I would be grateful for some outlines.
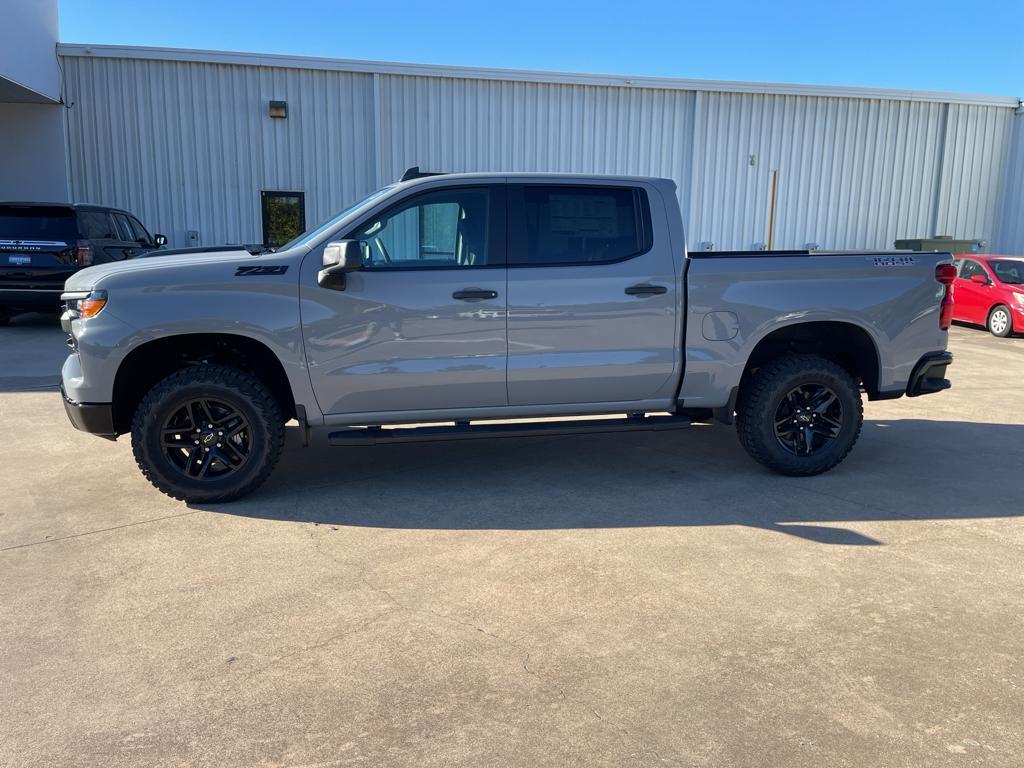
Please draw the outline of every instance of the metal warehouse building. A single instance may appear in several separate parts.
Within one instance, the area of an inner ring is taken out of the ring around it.
[[[289,201],[308,227],[401,175],[408,166],[451,171],[497,170],[618,173],[664,176],[676,180],[692,247],[749,248],[768,242],[773,175],[777,180],[772,247],[891,248],[895,239],[941,234],[986,240],[992,250],[1024,253],[1024,118],[1017,98],[867,89],[580,75],[398,64],[203,51],[59,44],[60,93],[31,104],[10,102],[11,88],[0,87],[1,198],[24,198],[29,178],[40,188],[39,170],[25,170],[26,157],[40,157],[51,196],[130,209],[177,246],[263,242],[269,201]]]

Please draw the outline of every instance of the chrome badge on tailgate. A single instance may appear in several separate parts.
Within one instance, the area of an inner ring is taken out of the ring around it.
[[[873,265],[877,267],[897,267],[914,266],[917,262],[916,258],[911,256],[878,256],[872,257]]]
[[[9,251],[13,250],[25,252],[40,251],[52,251],[58,249],[66,249],[68,246],[66,242],[60,241],[25,240],[0,239],[0,251]]]

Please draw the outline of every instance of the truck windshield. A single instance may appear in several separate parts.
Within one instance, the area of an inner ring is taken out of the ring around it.
[[[1009,284],[1024,284],[1024,259],[1003,259],[1001,260],[990,260],[988,263],[1000,281]]]
[[[393,185],[378,190],[335,215],[313,228],[303,233],[294,239],[275,249],[279,252],[308,243],[333,227],[344,218],[353,212],[392,189]]]

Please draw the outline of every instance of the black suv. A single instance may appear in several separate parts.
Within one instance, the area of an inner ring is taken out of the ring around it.
[[[62,290],[66,279],[80,268],[135,257],[160,247],[167,242],[163,235],[151,235],[135,216],[123,210],[95,205],[39,203],[0,202],[0,325],[5,324],[13,314],[25,311],[47,311],[59,309]]]

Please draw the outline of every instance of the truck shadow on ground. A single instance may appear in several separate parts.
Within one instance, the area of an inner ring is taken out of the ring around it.
[[[0,363],[0,392],[9,392],[59,390],[61,369],[68,352],[58,316],[54,313],[23,313],[12,317],[9,326],[0,327],[0,346],[3,352],[3,359]]]
[[[222,513],[256,518],[323,525],[432,530],[529,530],[732,525],[777,531],[823,544],[877,545],[885,542],[847,526],[878,521],[960,520],[1018,516],[1018,466],[1024,426],[907,419],[866,421],[859,443],[846,461],[830,473],[812,478],[785,478],[764,470],[742,452],[730,427],[703,425],[672,433],[645,433],[412,444],[357,448],[299,447],[297,430],[289,430],[289,446],[272,479],[255,495],[231,504],[199,506]],[[952,453],[972,457],[969,463],[955,461]]]

